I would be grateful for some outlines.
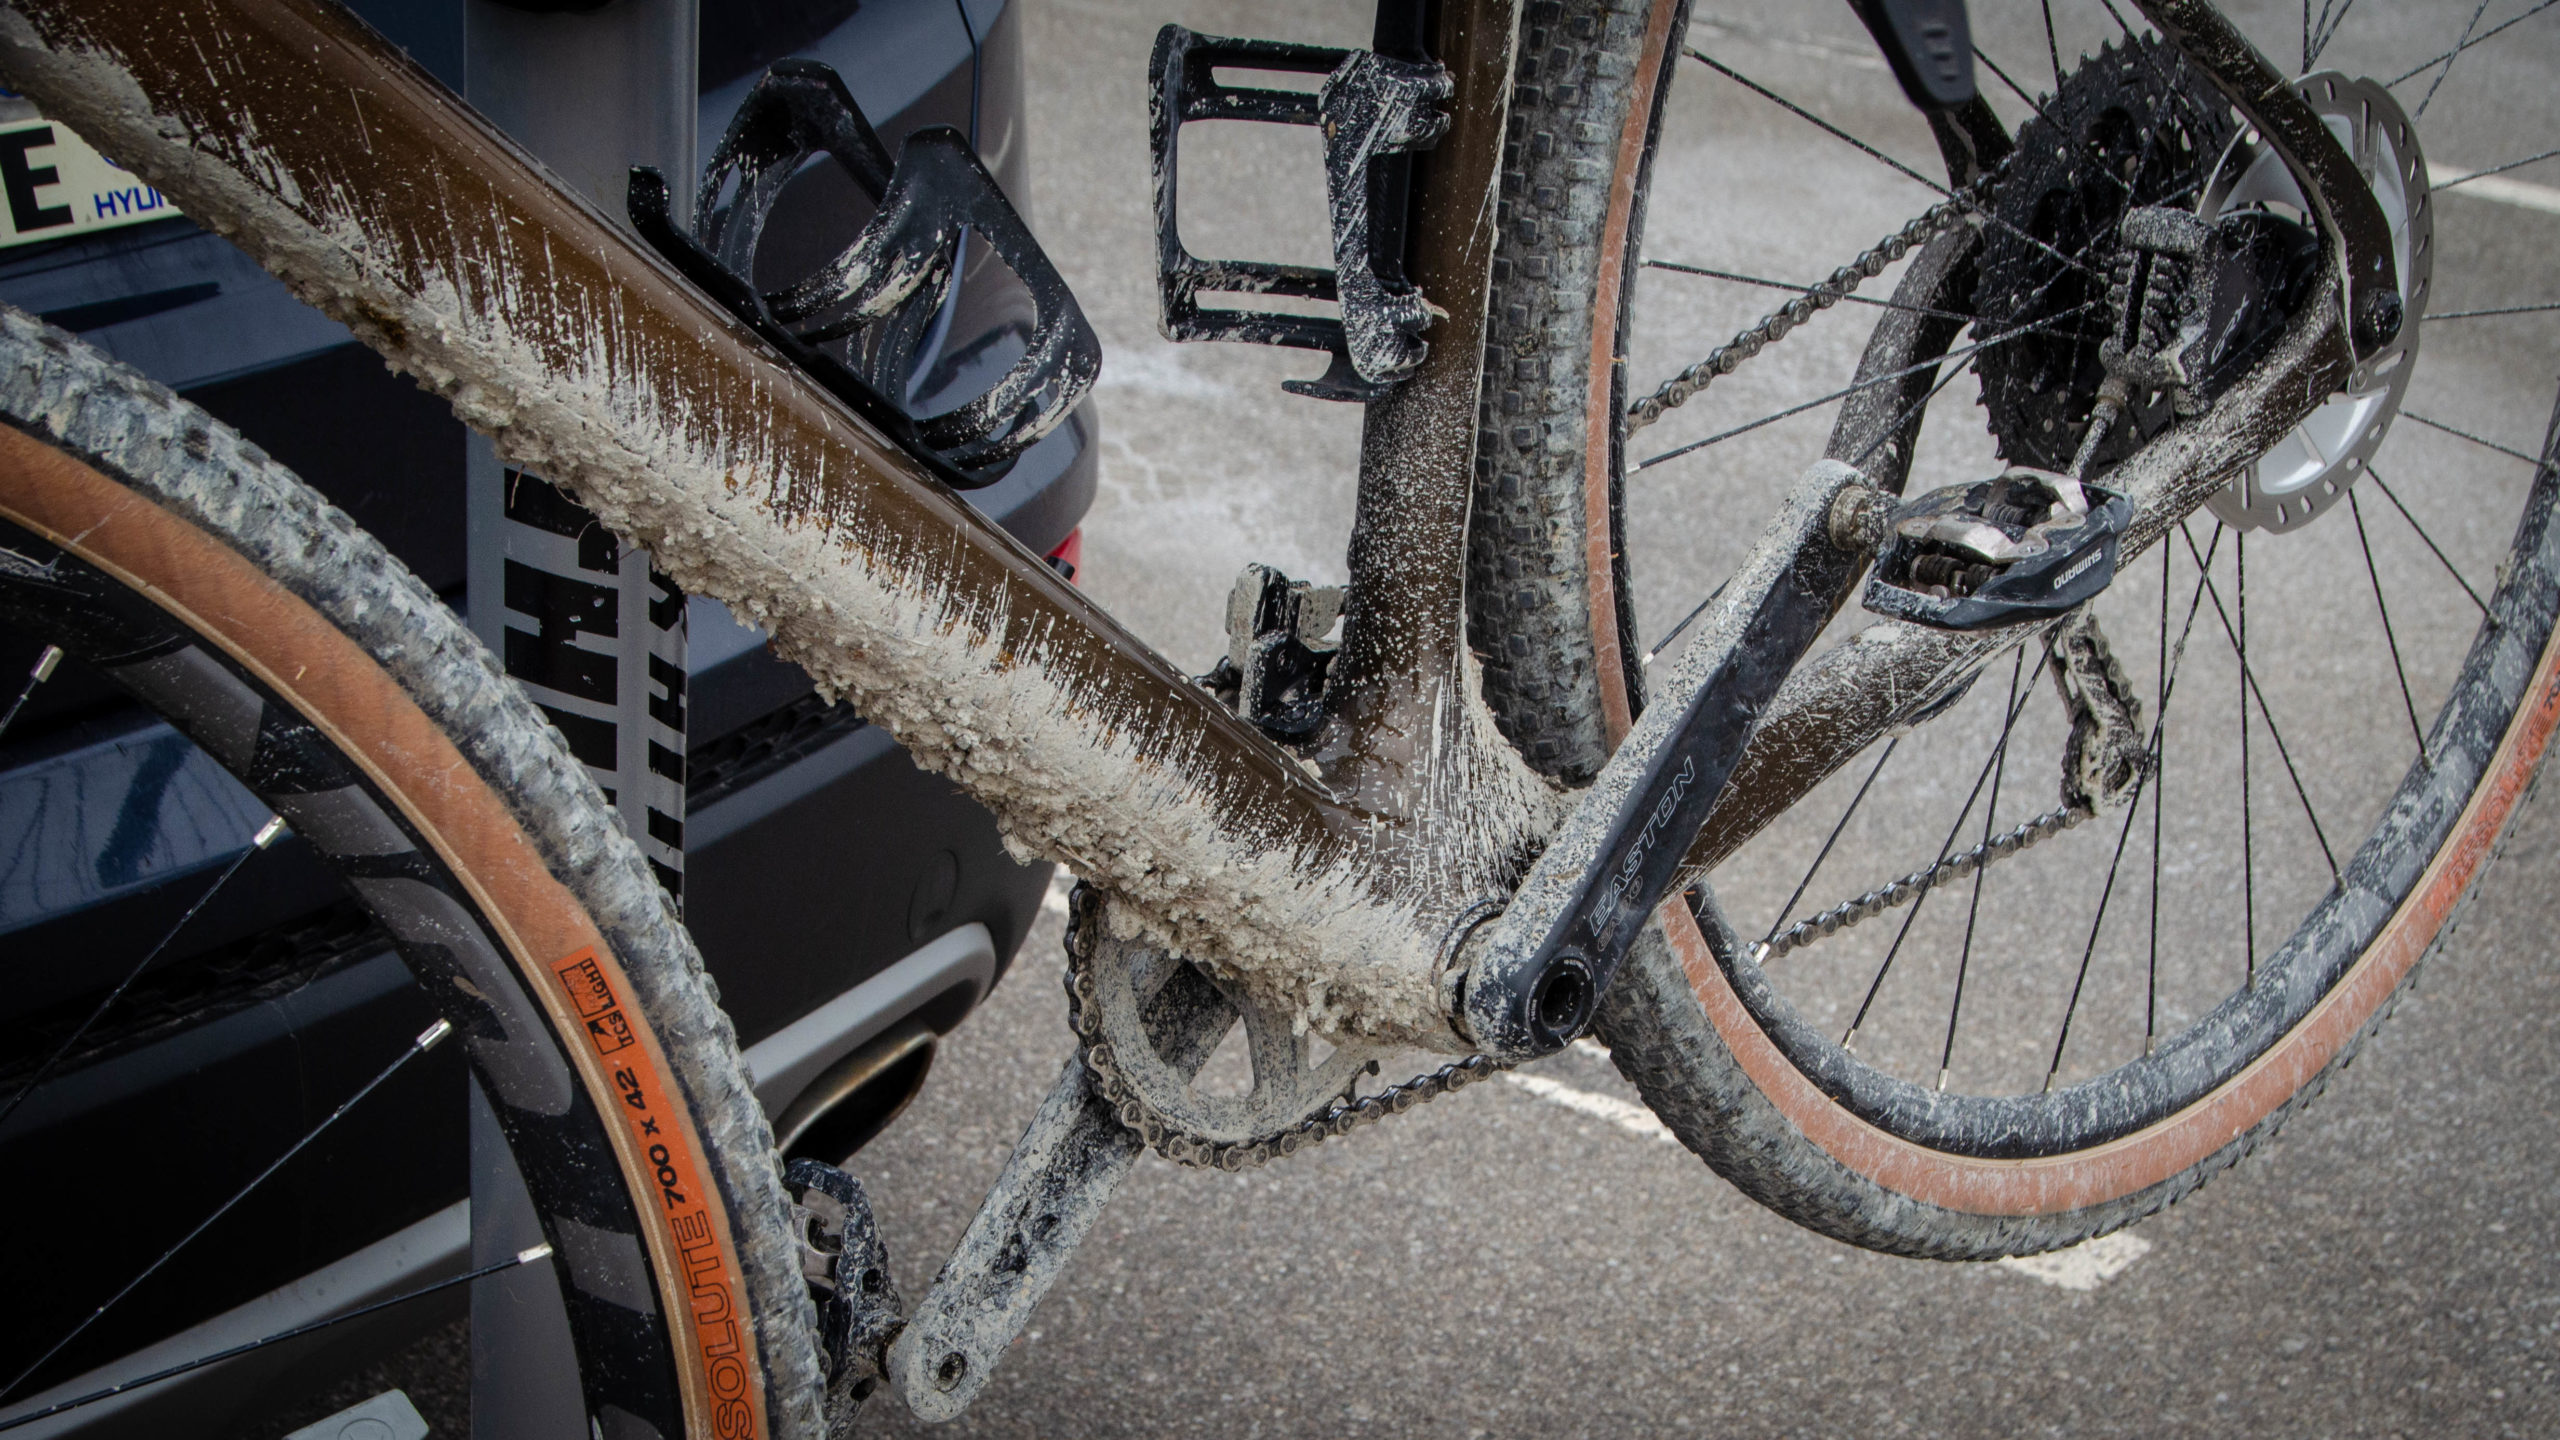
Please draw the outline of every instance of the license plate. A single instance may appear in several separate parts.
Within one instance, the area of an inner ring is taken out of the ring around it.
[[[0,248],[52,240],[173,217],[181,213],[167,197],[105,158],[60,122],[37,119],[0,126],[0,234]]]

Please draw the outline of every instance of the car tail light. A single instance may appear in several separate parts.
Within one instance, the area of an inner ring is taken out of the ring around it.
[[[1080,525],[1070,533],[1046,558],[1049,564],[1072,583],[1076,582],[1081,563],[1082,536]]]

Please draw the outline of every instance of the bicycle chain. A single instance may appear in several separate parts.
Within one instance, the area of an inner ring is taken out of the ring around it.
[[[2133,755],[2120,784],[2093,786],[2082,757],[2103,737],[2115,732],[2097,707],[2102,701],[2139,735],[2139,702],[2120,662],[2085,610],[2056,634],[2056,648],[2046,657],[2071,713],[2071,737],[2065,751],[2064,804],[1977,845],[1800,921],[1749,948],[1748,959],[1764,965],[1790,951],[1912,901],[1941,883],[1966,877],[1978,869],[2013,856],[2047,838],[2075,826],[2122,801],[2147,769],[2147,748]],[[2101,753],[2119,754],[2121,746],[2106,746]]]
[[[1753,946],[1749,958],[1763,965],[1800,946],[1831,935],[1914,899],[1939,884],[1972,874],[1974,870],[2019,853],[2051,835],[2073,827],[2094,815],[2095,811],[2081,806],[2067,805],[2027,821],[1964,852],[1945,859],[1804,920]]]
[[[1644,428],[1706,389],[1716,377],[1730,373],[1813,316],[1847,298],[1864,281],[1947,230],[1987,202],[1996,171],[1916,217],[1824,280],[1755,324],[1630,407],[1626,417],[1628,434]]]
[[[1092,1013],[1091,936],[1102,894],[1081,881],[1070,894],[1066,938],[1068,1015],[1089,1073],[1119,1121],[1163,1157],[1185,1167],[1235,1172],[1252,1168],[1409,1109],[1509,1068],[1485,1055],[1473,1055],[1356,1100],[1347,1099],[1281,1130],[1245,1141],[1221,1142],[1186,1131],[1154,1109],[1121,1077],[1110,1045],[1101,1038],[1099,1022]]]

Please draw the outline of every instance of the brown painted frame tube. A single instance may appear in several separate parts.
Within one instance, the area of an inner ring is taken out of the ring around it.
[[[1322,776],[1219,706],[1170,664],[775,355],[374,33],[326,0],[21,0],[0,11],[0,76],[224,235],[495,439],[504,456],[556,478],[690,590],[719,597],[772,632],[777,648],[993,810],[1016,845],[1069,864],[1122,895],[1178,945],[1222,957],[1320,1022],[1451,1048],[1436,981],[1447,930],[1519,844],[1549,827],[1552,803],[1532,780],[1485,785],[1507,748],[1412,744],[1413,695],[1449,696],[1464,662],[1459,588],[1479,346],[1455,334],[1439,342],[1391,448],[1428,459],[1398,468],[1399,486],[1364,485],[1364,531],[1378,505],[1431,513],[1389,565],[1354,557],[1353,662],[1394,712],[1338,728]],[[1418,198],[1423,283],[1482,287],[1516,6],[1513,0],[1448,5],[1463,112]],[[1381,751],[1404,778],[1384,787],[1363,781]],[[1418,604],[1409,587],[1425,571],[1438,577]]]

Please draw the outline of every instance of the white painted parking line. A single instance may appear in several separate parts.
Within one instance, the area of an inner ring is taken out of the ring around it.
[[[2154,1248],[2150,1242],[2132,1234],[2120,1232],[2049,1254],[1998,1260],[1997,1267],[2072,1292],[2091,1292],[2119,1275]],[[1541,1075],[1504,1071],[1501,1079],[1537,1098],[1609,1123],[1638,1138],[1676,1145],[1678,1139],[1646,1106],[1564,1084]],[[1576,1042],[1575,1048],[1603,1057],[1607,1050],[1588,1040]]]
[[[2090,1292],[2117,1276],[2154,1248],[2148,1241],[2128,1232],[2117,1232],[2062,1250],[2041,1255],[2007,1258],[1995,1262],[1998,1267],[2072,1292]]]
[[[2430,162],[2428,168],[2431,186],[2438,191],[2459,183],[2458,193],[2549,214],[2560,214],[2560,188],[2512,179],[2505,175],[2481,175],[2473,171]]]
[[[1536,1097],[1614,1125],[1633,1136],[1676,1145],[1678,1138],[1643,1105],[1569,1086],[1541,1076],[1514,1072],[1503,1072],[1502,1079]]]

